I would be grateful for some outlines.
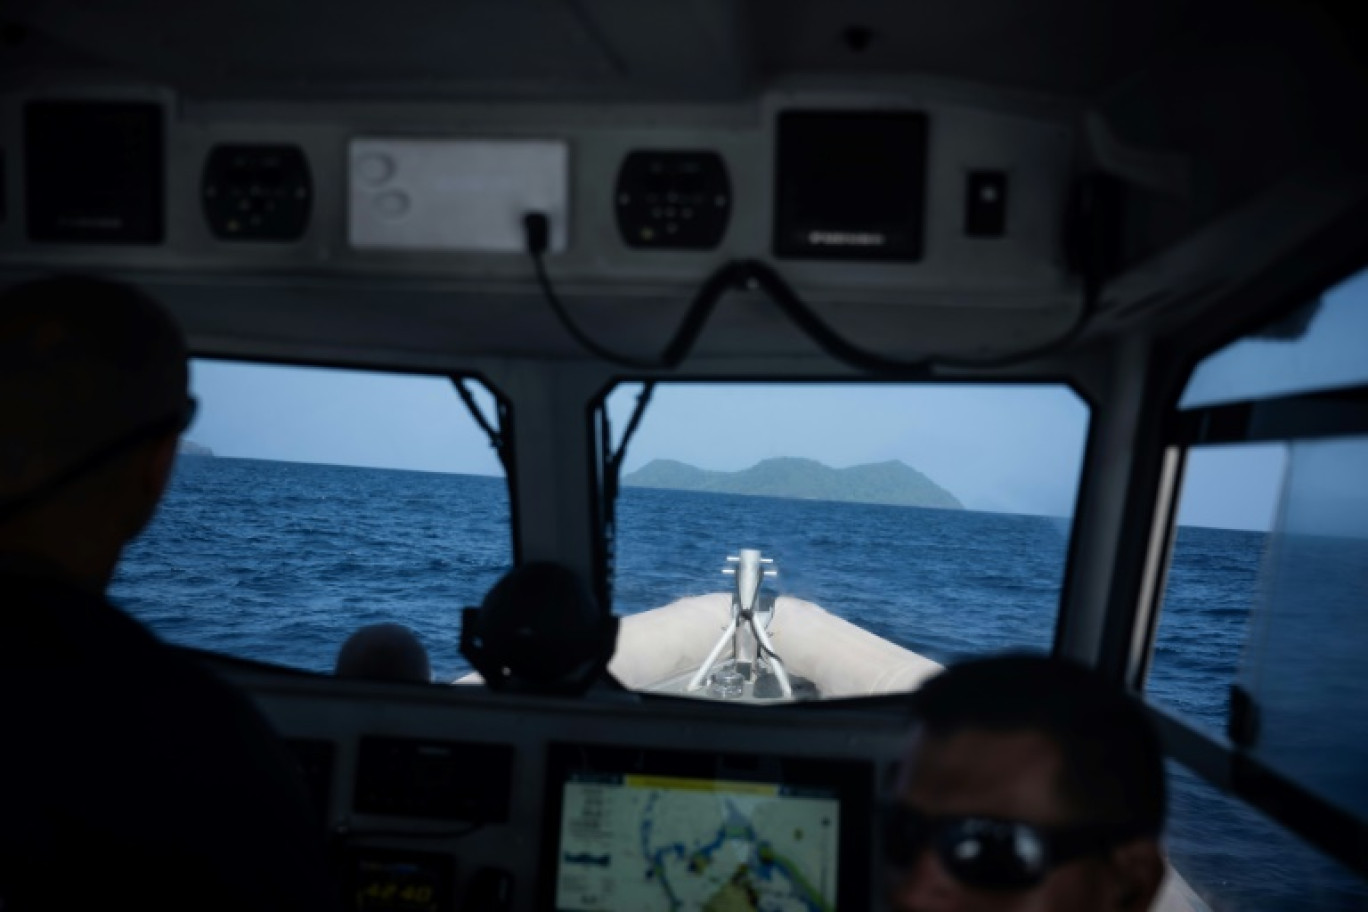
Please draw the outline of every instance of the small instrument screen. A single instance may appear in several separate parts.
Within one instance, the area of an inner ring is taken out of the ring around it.
[[[785,111],[778,119],[774,252],[781,257],[898,261],[911,262],[921,259],[929,121],[924,113],[909,111]]]
[[[363,912],[445,912],[454,908],[454,883],[455,863],[453,857],[432,853],[409,852],[366,847],[352,850],[348,860],[348,907]]]

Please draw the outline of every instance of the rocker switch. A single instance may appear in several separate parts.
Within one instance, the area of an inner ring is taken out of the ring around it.
[[[970,237],[1001,237],[1005,235],[1008,189],[1007,175],[1003,171],[976,170],[968,173],[966,183],[965,234]]]

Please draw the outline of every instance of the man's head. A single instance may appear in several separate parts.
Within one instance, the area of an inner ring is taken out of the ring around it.
[[[159,306],[131,287],[97,279],[71,277],[40,280],[13,287],[0,295],[0,549],[21,552],[43,559],[94,585],[104,585],[122,548],[149,520],[174,462],[176,438],[191,414],[186,345],[179,328]]]
[[[340,677],[419,683],[430,683],[432,678],[428,653],[414,632],[407,627],[396,623],[381,623],[363,627],[354,632],[344,644],[338,655],[335,674]]]
[[[1030,656],[1005,656],[965,662],[930,680],[915,697],[920,723],[900,775],[895,799],[889,807],[884,838],[890,861],[889,884],[893,908],[910,912],[948,912],[954,910],[1139,912],[1151,906],[1165,868],[1157,842],[1164,822],[1165,789],[1161,750],[1151,725],[1136,701],[1088,669],[1061,660]]]

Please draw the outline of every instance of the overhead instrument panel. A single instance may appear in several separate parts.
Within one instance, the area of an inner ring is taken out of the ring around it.
[[[302,237],[308,225],[313,195],[310,170],[303,151],[295,145],[220,145],[213,148],[206,161],[202,178],[201,196],[206,219],[215,236],[224,240],[289,242]]]
[[[785,111],[778,116],[775,213],[773,247],[778,257],[914,262],[922,258],[925,209],[928,125],[925,113],[902,111]]]
[[[616,183],[615,207],[619,232],[627,246],[641,248],[714,249],[724,236],[731,214],[731,187],[725,162],[718,153],[706,151],[633,151],[623,160]]]
[[[351,142],[349,161],[350,208],[349,235],[351,246],[362,249],[399,249],[521,253],[527,249],[522,217],[535,211],[546,215],[550,223],[550,252],[561,252],[567,247],[569,163],[568,143],[551,140],[449,140],[360,138]]]
[[[160,104],[142,102],[41,101],[27,103],[24,114],[24,157],[28,237],[35,242],[130,244],[158,244],[164,239],[164,116]]]

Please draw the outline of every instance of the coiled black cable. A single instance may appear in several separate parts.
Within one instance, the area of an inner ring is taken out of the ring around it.
[[[650,360],[617,353],[597,343],[575,324],[557,295],[545,269],[544,256],[549,244],[549,222],[543,213],[530,213],[524,217],[527,245],[541,289],[565,329],[586,351],[607,362],[638,370],[670,370],[681,364],[690,352],[717,303],[729,289],[756,289],[761,291],[805,334],[831,358],[876,376],[903,379],[928,379],[936,366],[967,368],[1002,368],[1059,351],[1076,339],[1090,322],[1100,296],[1100,282],[1091,274],[1084,275],[1084,300],[1074,321],[1059,337],[1027,349],[981,359],[934,356],[912,361],[893,359],[871,352],[844,339],[811,310],[783,277],[769,265],[753,259],[724,263],[700,287],[683,321],[658,359]]]

